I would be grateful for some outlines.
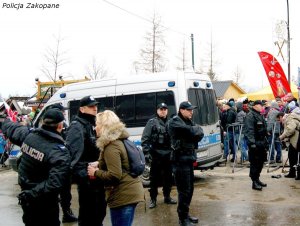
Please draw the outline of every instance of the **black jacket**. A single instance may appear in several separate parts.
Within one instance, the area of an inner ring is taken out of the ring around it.
[[[251,109],[249,113],[246,115],[244,127],[244,135],[247,141],[248,146],[250,147],[255,145],[257,149],[267,149],[268,145],[267,140],[267,127],[266,122],[264,118],[260,113],[253,109]]]
[[[94,128],[95,124],[95,118],[90,115],[84,114],[79,115],[81,116],[76,116],[74,120],[70,125],[67,132],[66,145],[70,151],[71,159],[71,170],[73,175],[73,179],[78,182],[78,180],[83,181],[88,181],[87,166],[89,162],[93,162],[98,160],[100,154],[100,150],[96,146],[96,132]]]
[[[173,160],[179,162],[192,162],[196,160],[196,156],[195,151],[198,147],[198,142],[200,142],[204,135],[202,128],[198,125],[196,125],[193,121],[189,120],[183,118],[180,113],[169,120],[167,128],[169,135],[171,139],[171,146],[173,150]]]
[[[170,138],[166,130],[167,120],[168,119],[164,120],[156,116],[148,121],[143,131],[142,137],[141,140],[141,145],[145,154],[146,155],[150,154],[151,155],[166,155],[170,153],[171,151]]]
[[[22,155],[18,170],[19,176],[18,180],[22,190],[31,190],[31,195],[35,198],[49,196],[57,196],[60,190],[68,180],[69,174],[70,157],[68,151],[64,145],[64,141],[60,134],[46,127],[39,128],[34,130],[29,130],[27,126],[23,126],[6,120],[2,125],[3,131],[10,140],[21,147]]]
[[[232,130],[233,130],[233,127],[230,127],[228,128],[229,124],[230,126],[231,124],[236,122],[236,119],[237,113],[233,107],[230,108],[226,111],[222,113],[221,123],[222,127],[223,128],[225,132],[227,132],[227,128]]]

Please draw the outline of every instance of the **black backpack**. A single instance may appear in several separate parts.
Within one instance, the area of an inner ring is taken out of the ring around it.
[[[141,149],[135,145],[135,143],[127,139],[124,139],[123,141],[125,148],[127,152],[129,163],[129,168],[130,168],[128,173],[134,178],[139,176],[144,172],[145,166],[145,157]]]

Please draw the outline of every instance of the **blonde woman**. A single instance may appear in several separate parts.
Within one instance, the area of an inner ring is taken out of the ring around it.
[[[97,146],[101,151],[98,162],[91,163],[88,167],[88,175],[91,177],[95,176],[104,181],[105,185],[107,203],[110,209],[112,226],[131,226],[133,221],[136,205],[140,202],[144,201],[144,190],[140,179],[131,177],[127,172],[129,171],[129,163],[127,153],[122,140],[128,138],[129,134],[126,130],[125,126],[114,112],[107,110],[96,115],[96,131],[99,138],[97,140]]]

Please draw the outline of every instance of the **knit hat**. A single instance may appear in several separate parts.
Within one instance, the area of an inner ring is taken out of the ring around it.
[[[272,100],[270,108],[271,107],[272,108],[279,109],[279,106],[277,102],[273,101]]]

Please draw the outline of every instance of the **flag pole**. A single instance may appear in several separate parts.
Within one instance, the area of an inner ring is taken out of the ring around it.
[[[291,84],[290,68],[290,36],[289,21],[289,0],[287,0],[287,46],[288,62],[288,80],[290,86]]]

